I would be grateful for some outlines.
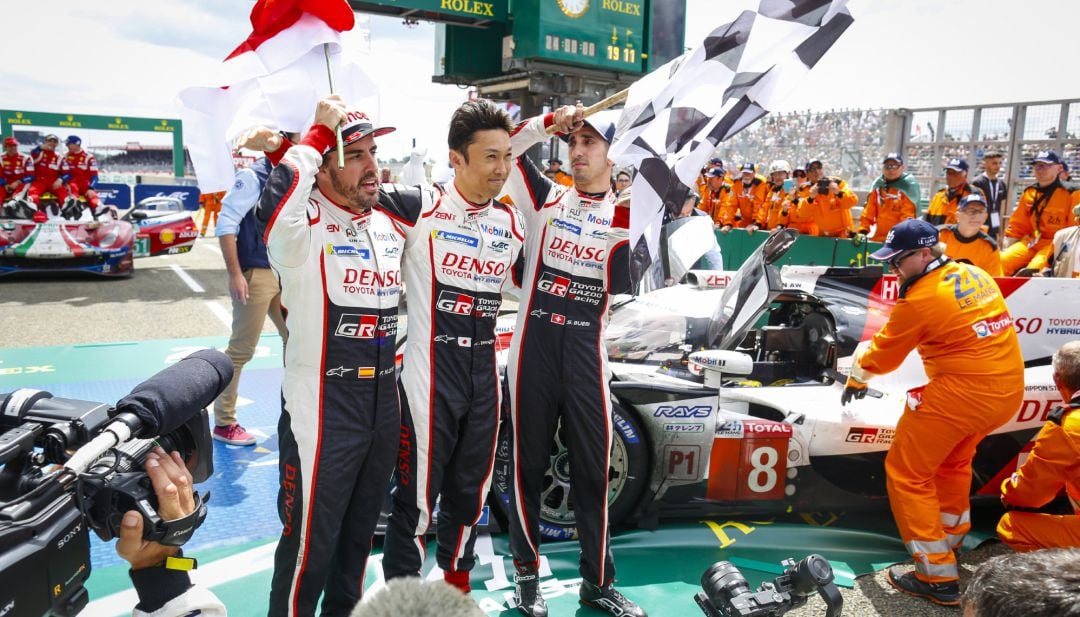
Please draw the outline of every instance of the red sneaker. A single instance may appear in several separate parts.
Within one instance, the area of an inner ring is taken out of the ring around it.
[[[225,427],[215,426],[212,433],[213,439],[217,440],[230,445],[245,446],[250,446],[255,444],[257,440],[255,436],[249,433],[240,425],[237,423]]]

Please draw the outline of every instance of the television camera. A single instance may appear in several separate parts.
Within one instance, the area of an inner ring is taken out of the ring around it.
[[[142,465],[147,453],[155,446],[180,453],[197,484],[213,474],[211,438],[206,408],[232,379],[233,367],[227,356],[216,350],[199,350],[141,383],[113,406],[95,402],[58,398],[41,390],[23,389],[0,395],[0,579],[0,614],[5,617],[74,616],[89,602],[84,584],[91,572],[89,528],[105,541],[118,537],[123,513],[134,509],[144,517],[144,539],[169,545],[183,545],[205,518],[208,494],[201,498],[196,494],[194,512],[181,519],[163,522],[156,513],[157,499]]]
[[[826,603],[826,617],[840,617],[844,600],[834,582],[833,571],[828,561],[820,555],[812,554],[797,563],[792,559],[783,560],[784,572],[772,581],[762,583],[756,591],[752,591],[746,579],[732,563],[727,561],[718,562],[708,568],[701,577],[703,592],[695,595],[695,600],[706,616],[713,617],[776,617],[805,604],[810,593],[816,590]]]

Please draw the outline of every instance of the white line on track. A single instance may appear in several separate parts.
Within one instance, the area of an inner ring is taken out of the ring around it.
[[[271,542],[213,562],[202,564],[198,570],[191,572],[192,581],[200,586],[208,588],[264,571],[272,568],[276,542]],[[96,600],[88,605],[82,614],[87,615],[130,615],[132,606],[138,603],[138,598],[132,588]]]
[[[173,264],[169,266],[186,285],[195,293],[204,293],[205,289],[179,265]]]
[[[206,301],[205,303],[210,311],[229,329],[231,330],[232,326],[232,315],[222,304],[216,301]]]

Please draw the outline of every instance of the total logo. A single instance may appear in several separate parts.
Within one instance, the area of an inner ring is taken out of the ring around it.
[[[979,321],[971,326],[978,338],[983,338],[995,335],[1012,328],[1013,322],[1011,317],[1007,311],[994,317]]]
[[[550,272],[544,272],[541,276],[537,283],[537,289],[543,292],[560,297],[565,297],[569,288],[571,282],[568,278],[556,275]]]
[[[335,336],[358,339],[370,339],[375,338],[379,319],[377,315],[348,314],[344,314],[339,318],[339,323],[335,332]]]
[[[470,295],[455,292],[446,290],[441,290],[438,298],[436,304],[437,309],[446,312],[459,315],[471,315],[474,305],[474,297]]]

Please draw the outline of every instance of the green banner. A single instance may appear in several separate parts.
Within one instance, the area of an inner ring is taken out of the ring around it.
[[[34,127],[78,130],[83,129],[168,133],[172,134],[174,175],[178,177],[184,177],[184,158],[182,128],[182,122],[177,119],[130,117],[56,113],[18,110],[0,110],[0,135],[11,136],[15,127]]]
[[[867,256],[882,246],[878,242],[864,242],[858,246],[849,239],[841,239],[801,235],[790,250],[777,265],[819,265],[845,267],[854,266],[874,265],[878,263]],[[717,238],[722,253],[726,270],[735,270],[771,235],[763,230],[749,234],[741,230],[735,229],[725,234],[716,231]]]
[[[508,9],[508,0],[366,0],[350,3],[360,10],[364,10],[366,5],[373,5],[407,11],[428,11],[453,17],[461,17],[478,20],[497,21],[506,21]]]

